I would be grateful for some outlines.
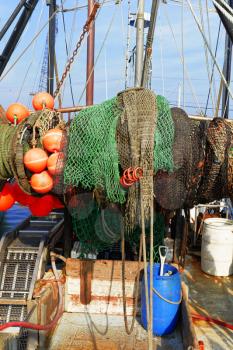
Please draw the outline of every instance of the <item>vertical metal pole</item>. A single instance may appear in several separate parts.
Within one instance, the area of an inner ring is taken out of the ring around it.
[[[86,105],[93,105],[94,95],[94,56],[95,36],[95,25],[93,21],[92,23],[89,31],[89,35],[87,41],[87,60],[86,79],[87,83],[86,90]],[[95,0],[88,0],[88,16],[89,16],[92,10]]]
[[[55,67],[55,45],[56,25],[56,15],[54,15],[52,19],[49,22],[49,42],[48,63],[48,74],[47,87],[47,91],[52,95],[53,95],[54,87],[54,75]],[[49,19],[53,15],[56,10],[56,0],[47,0],[47,5],[49,5]]]
[[[146,87],[147,87],[149,79],[149,68],[152,52],[152,50],[154,35],[155,28],[157,16],[159,5],[159,0],[153,0],[151,8],[150,23],[150,24],[147,36],[146,48],[143,66],[142,78],[141,79],[141,86]]]
[[[223,73],[228,84],[229,85],[230,84],[231,76],[231,71],[232,51],[232,43],[231,39],[227,33],[226,32],[225,43],[225,55],[224,60]],[[228,119],[229,111],[229,94],[227,89],[225,85],[223,86],[222,97],[222,117]],[[233,7],[233,0],[229,0],[228,2],[231,7],[232,9]]]
[[[144,9],[145,1],[143,0],[138,0],[138,8],[136,21],[137,25],[136,44],[136,51],[135,72],[135,87],[140,87],[141,85],[142,74],[143,66],[144,46]]]

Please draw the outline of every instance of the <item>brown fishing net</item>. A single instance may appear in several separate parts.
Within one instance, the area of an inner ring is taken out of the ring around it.
[[[173,151],[174,171],[169,173],[161,171],[157,172],[154,179],[154,184],[156,199],[161,206],[166,209],[172,210],[185,207],[191,207],[198,202],[198,192],[203,173],[204,161],[205,157],[206,133],[207,123],[205,122],[194,121],[188,118],[188,116],[181,108],[172,108],[171,111],[174,124],[175,134],[173,146]]]
[[[201,202],[209,202],[214,200],[223,198],[224,195],[227,195],[226,191],[227,177],[227,150],[230,144],[232,138],[232,134],[230,129],[225,120],[220,118],[214,118],[210,123],[207,132],[207,143],[206,150],[207,148],[205,163],[203,180],[200,187],[199,200]]]
[[[141,184],[143,188],[143,199],[145,211],[145,221],[149,218],[150,213],[151,193],[153,193],[154,145],[154,137],[156,124],[157,110],[156,98],[151,90],[137,88],[139,89],[130,89],[118,94],[118,103],[123,112],[117,126],[117,143],[121,166],[125,169],[131,167],[135,168],[140,167],[143,169],[143,177],[141,180]],[[137,183],[129,188],[128,193],[125,211],[125,223],[126,229],[131,230],[139,223],[140,214],[139,199],[139,187]]]

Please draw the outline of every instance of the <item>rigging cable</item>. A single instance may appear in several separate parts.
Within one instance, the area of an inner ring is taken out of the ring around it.
[[[72,24],[71,25],[69,37],[68,51],[68,55],[70,58],[71,54],[72,47],[73,41],[73,36],[75,32],[76,18],[78,10],[78,0],[76,0],[75,5],[76,5],[76,9],[73,12]],[[64,82],[64,86],[63,86],[61,94],[62,96],[62,100],[63,100],[66,87],[66,82]],[[65,12],[64,9],[63,11]]]
[[[186,1],[188,4],[191,12],[193,16],[199,30],[205,42],[210,54],[211,55],[213,60],[215,63],[221,77],[223,81],[223,82],[227,89],[232,99],[233,99],[233,93],[228,84],[220,67],[216,59],[215,58],[213,53],[211,49],[210,48],[209,44],[201,28],[201,26],[195,13],[193,9],[192,5],[189,0],[186,0]],[[213,0],[214,3],[215,0]]]
[[[195,92],[189,75],[188,70],[182,56],[182,54],[179,49],[175,35],[172,27],[170,21],[166,8],[165,10],[165,16],[166,18],[170,29],[174,40],[177,51],[180,57],[181,63],[182,64],[184,68],[185,74],[187,77],[188,82],[190,87],[190,89],[192,93],[194,101],[195,102],[197,107],[199,108],[201,116],[203,114],[197,96]]]
[[[185,105],[185,72],[184,67],[185,63],[184,56],[184,1],[182,1],[181,14],[181,51],[184,64],[183,63],[182,70],[182,95],[183,109]]]
[[[210,94],[211,86],[213,80],[214,74],[215,62],[213,62],[212,70],[211,75],[210,85],[208,93],[207,101],[206,103],[205,112],[204,114],[205,116],[208,108]],[[221,19],[219,22],[219,26],[218,31],[216,44],[214,56],[216,59],[217,53],[219,42],[221,26]]]
[[[128,77],[129,61],[129,57],[130,39],[131,29],[130,22],[130,18],[131,4],[131,0],[128,0],[128,16],[127,31],[126,46],[125,63],[125,89],[127,89],[128,85]]]
[[[21,85],[16,99],[16,102],[18,102],[20,98],[22,91],[23,88],[25,83],[28,76],[28,74],[33,64],[35,57],[35,48],[37,41],[36,39],[35,42],[33,44],[32,53],[32,57],[28,65],[28,67],[25,74]],[[45,3],[46,2],[42,3],[40,14],[38,18],[37,26],[36,27],[36,31],[34,32],[37,32],[41,21],[44,10],[44,7]]]
[[[213,109],[213,110],[215,109],[215,105],[212,90],[211,81],[211,77],[209,61],[207,48],[205,42],[203,42],[205,55],[206,67],[209,84],[209,85],[211,88],[211,93],[210,93]],[[200,20],[201,25],[203,33],[205,34],[205,29],[204,20],[202,4],[201,1],[203,0],[199,0],[199,4]]]
[[[210,20],[208,8],[208,0],[206,0],[205,3],[206,7],[205,5],[206,10],[207,22],[208,38],[209,40],[211,50],[213,47],[212,43],[212,39],[210,25]],[[215,77],[211,75],[212,79],[211,80],[213,79],[213,89],[214,99],[216,102],[216,88]]]
[[[64,12],[62,11],[62,18],[64,34],[65,44],[65,46],[67,58],[68,61],[69,55],[67,40],[66,26],[65,21]],[[69,82],[71,95],[73,106],[75,106],[74,97],[72,86],[72,83],[70,71],[68,74],[69,78]],[[63,0],[61,0],[61,8],[63,11],[64,6],[63,5]]]
[[[14,67],[18,62],[24,55],[28,50],[34,42],[46,27],[56,14],[58,13],[59,9],[60,8],[57,8],[50,17],[44,24],[40,29],[38,32],[32,39],[29,43],[23,50],[21,53],[15,60],[5,73],[5,74],[1,76],[0,81],[2,81]],[[64,4],[66,1],[68,0],[64,0]]]
[[[78,101],[78,104],[80,104],[80,100],[81,101],[86,90],[87,85],[94,70],[97,64],[101,53],[107,40],[109,34],[112,27],[113,23],[115,19],[116,14],[119,7],[116,6],[110,22],[109,25],[109,26],[105,35],[102,43],[98,53],[91,71],[89,76],[85,83],[85,85]],[[115,5],[119,5],[119,3],[115,3]],[[105,1],[103,0],[103,4]],[[100,6],[102,7],[102,5]]]

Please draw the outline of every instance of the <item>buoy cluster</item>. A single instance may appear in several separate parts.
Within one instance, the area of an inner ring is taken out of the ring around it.
[[[42,195],[40,198],[26,194],[22,191],[17,183],[12,184],[6,183],[3,189],[0,193],[0,211],[8,210],[16,201],[21,204],[29,207],[33,215],[41,216],[46,215],[54,208],[62,206],[61,202],[54,196],[46,193],[51,191],[54,183],[53,176],[58,174],[62,171],[64,158],[64,155],[61,151],[63,136],[63,131],[58,128],[54,128],[47,131],[42,138],[42,148],[34,147],[26,152],[23,159],[24,165],[30,172],[29,174],[31,187],[36,192]],[[20,103],[14,103],[9,106],[6,112],[7,119],[15,126],[30,115],[30,111],[27,107]],[[46,92],[40,92],[34,96],[32,102],[33,108],[37,111],[48,109],[52,110],[54,107],[54,100],[52,96]]]
[[[62,144],[63,134],[62,130],[54,128],[56,129],[51,129],[42,137],[43,149],[35,147],[26,152],[24,156],[24,163],[25,167],[33,173],[30,182],[31,186],[35,192],[42,194],[49,192],[53,187],[53,176],[58,174],[62,171],[64,155],[61,151]]]
[[[0,193],[0,211],[5,211],[11,208],[14,204],[16,202],[20,203],[21,205],[29,207],[32,214],[36,216],[45,216],[50,213],[52,209],[63,208],[63,205],[60,200],[51,194],[47,194],[39,198],[26,194],[19,186],[16,182],[12,183],[7,182]]]

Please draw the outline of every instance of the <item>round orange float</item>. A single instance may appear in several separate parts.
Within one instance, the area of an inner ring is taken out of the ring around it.
[[[54,99],[49,93],[45,92],[40,92],[33,97],[32,104],[35,110],[43,110],[44,108],[53,109],[54,107]]]
[[[45,134],[42,139],[43,145],[46,150],[50,152],[58,152],[61,150],[62,144],[63,133],[62,130],[58,129],[54,128],[56,129],[51,129],[47,132]]]
[[[1,193],[0,191],[0,211],[5,211],[11,208],[15,202],[15,200],[14,196],[12,192],[12,188],[10,184],[8,183],[6,184],[5,184],[3,189]]]
[[[53,187],[53,180],[51,176],[47,171],[44,171],[38,174],[34,174],[32,175],[30,183],[31,183],[31,187],[38,193],[44,194],[45,193],[49,192]]]
[[[64,166],[64,153],[62,152],[57,152],[52,154],[48,157],[47,166],[48,170],[51,175],[56,175],[60,174]]]
[[[12,123],[18,124],[19,123],[25,118],[29,116],[30,112],[27,107],[20,103],[14,103],[9,106],[6,112],[6,116],[8,120]]]
[[[40,173],[42,171],[46,168],[48,158],[47,154],[43,149],[39,148],[33,148],[26,152],[26,153],[24,156],[24,163],[25,167],[31,171],[36,173]]]

